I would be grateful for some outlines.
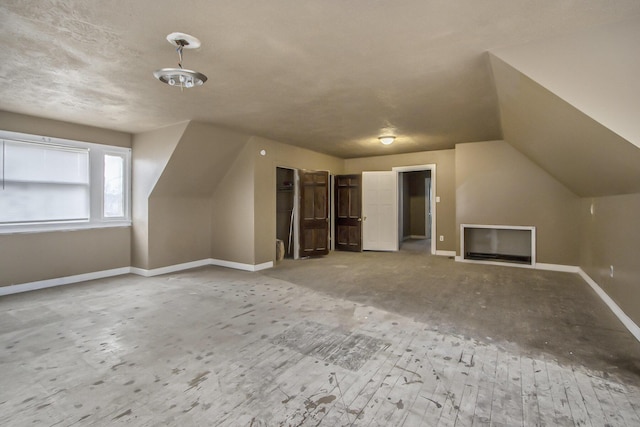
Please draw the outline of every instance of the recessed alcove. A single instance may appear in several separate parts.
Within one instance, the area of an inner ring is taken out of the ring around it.
[[[489,263],[505,263],[535,266],[535,226],[480,225],[476,224],[462,224],[460,232],[462,260]]]

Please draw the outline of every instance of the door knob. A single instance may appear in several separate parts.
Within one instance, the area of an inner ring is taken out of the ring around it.
[[[362,218],[358,218],[357,220],[358,222],[362,222]]]

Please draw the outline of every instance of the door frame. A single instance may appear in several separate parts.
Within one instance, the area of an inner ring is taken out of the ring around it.
[[[406,166],[394,167],[391,169],[397,173],[420,171],[430,171],[430,195],[431,227],[431,254],[436,256],[436,244],[437,240],[436,225],[436,164],[423,164],[425,165]],[[400,225],[400,215],[398,215],[398,228]],[[403,185],[401,180],[398,178],[399,186]],[[425,222],[428,214],[426,211],[425,216]],[[398,209],[401,209],[400,202]],[[400,190],[398,194],[401,194]]]

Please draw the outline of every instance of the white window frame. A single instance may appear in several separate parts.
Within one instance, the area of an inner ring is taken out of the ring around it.
[[[89,171],[90,201],[89,220],[39,222],[0,224],[0,234],[31,232],[62,231],[97,228],[131,226],[131,148],[42,136],[0,130],[0,140],[46,144],[87,149],[89,150]],[[125,215],[121,217],[104,217],[104,155],[110,155],[123,157],[125,161],[124,180],[124,187]],[[0,156],[0,161],[4,159]]]

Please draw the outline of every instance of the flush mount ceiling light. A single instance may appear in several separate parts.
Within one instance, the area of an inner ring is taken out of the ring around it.
[[[382,136],[378,137],[378,138],[382,144],[387,145],[389,145],[393,143],[396,137],[394,136],[388,135],[384,135],[386,136]]]
[[[176,32],[170,34],[166,37],[169,42],[176,47],[179,58],[178,64],[179,68],[164,68],[154,71],[154,77],[162,82],[172,86],[176,86],[181,88],[191,88],[195,86],[201,86],[207,81],[207,77],[203,74],[199,72],[183,68],[182,63],[184,49],[195,49],[201,46],[201,41],[190,35]]]

